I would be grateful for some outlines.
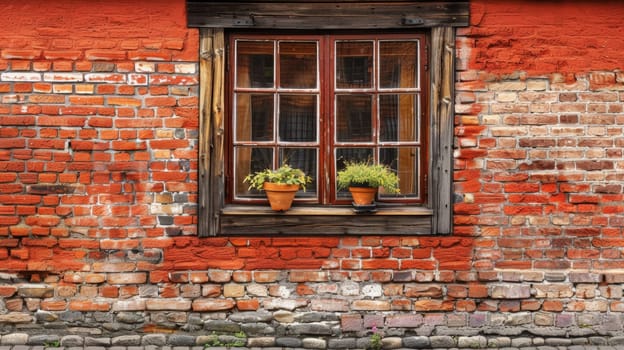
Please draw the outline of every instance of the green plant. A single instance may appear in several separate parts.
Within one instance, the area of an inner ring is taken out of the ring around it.
[[[278,169],[270,170],[272,169],[265,169],[246,176],[243,181],[250,184],[249,190],[253,189],[262,190],[265,182],[295,185],[299,185],[305,192],[306,188],[306,185],[312,181],[311,177],[306,175],[301,169],[293,168],[284,162]]]
[[[224,334],[220,335],[213,331],[208,340],[204,345],[204,348],[221,347],[229,348],[236,347],[244,347],[246,344],[247,336],[244,331],[241,330],[233,335],[226,335]]]
[[[373,326],[372,329],[372,334],[370,337],[370,348],[376,350],[378,350],[382,348],[382,336],[380,332],[378,332],[377,326]]]
[[[383,187],[387,193],[395,194],[400,193],[398,176],[387,166],[382,164],[373,164],[367,161],[368,162],[346,162],[344,169],[338,172],[337,177],[337,181],[338,189],[348,189],[348,187]]]
[[[52,341],[47,341],[43,343],[44,347],[51,348],[56,348],[60,347],[60,341],[58,340],[54,340]]]

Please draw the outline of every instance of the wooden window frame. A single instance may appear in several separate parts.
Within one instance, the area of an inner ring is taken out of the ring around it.
[[[376,22],[375,16],[365,15],[365,19],[342,24],[350,29],[371,29],[370,24],[396,29],[402,25],[411,26],[415,24],[429,28],[429,116],[429,162],[427,200],[425,206],[381,206],[377,213],[368,215],[356,214],[347,206],[294,207],[284,213],[275,213],[267,206],[226,205],[224,188],[226,144],[225,135],[225,69],[226,65],[225,46],[225,28],[235,27],[240,23],[257,23],[236,19],[228,24],[217,20],[212,23],[202,23],[200,31],[200,84],[199,199],[198,232],[200,236],[251,234],[289,235],[350,234],[361,235],[372,234],[415,235],[448,234],[452,232],[452,186],[454,62],[455,26],[468,25],[468,7],[466,2],[436,2],[431,12],[424,11],[424,19],[406,17],[404,10],[399,24]],[[295,25],[320,29],[318,22],[304,20],[291,23]],[[287,23],[269,22],[263,28],[291,29]],[[347,12],[359,7],[360,3],[344,0]],[[296,3],[281,1],[269,5],[290,8]],[[398,3],[402,6],[415,6],[413,1],[395,1],[388,4]],[[229,7],[235,8],[247,3],[237,2]],[[341,23],[339,19],[332,19],[331,24]],[[196,7],[190,6],[188,11],[196,11]],[[222,6],[226,3],[212,3]],[[208,7],[210,3],[200,3]],[[193,26],[191,18],[188,25]],[[449,6],[438,6],[442,3]]]

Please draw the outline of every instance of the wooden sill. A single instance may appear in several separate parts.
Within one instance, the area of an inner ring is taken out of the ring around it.
[[[337,234],[395,234],[416,235],[431,234],[431,225],[433,214],[432,209],[402,205],[392,205],[379,206],[375,213],[358,214],[354,212],[351,206],[308,206],[295,204],[291,209],[285,212],[274,212],[267,206],[229,205],[222,209],[220,215],[220,234],[282,234],[286,235]]]

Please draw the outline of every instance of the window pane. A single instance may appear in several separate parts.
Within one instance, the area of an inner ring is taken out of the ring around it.
[[[235,121],[236,135],[236,141],[242,142],[247,141],[273,141],[274,115],[274,109],[273,104],[274,96],[270,94],[236,94],[236,117]]]
[[[414,147],[401,147],[399,148],[382,148],[380,151],[380,162],[389,166],[399,177],[400,194],[396,195],[383,194],[383,191],[380,191],[379,197],[393,198],[400,197],[420,198],[420,180],[418,176],[419,172],[420,148]]]
[[[356,162],[367,161],[374,162],[374,153],[373,148],[336,148],[336,156],[335,173],[336,173],[344,169],[346,162]],[[344,188],[344,190],[337,191],[336,196],[339,199],[343,199],[350,198],[350,194],[348,190]]]
[[[418,94],[392,94],[388,95],[379,95],[380,135],[380,142],[407,141],[415,142],[419,141],[419,117]]]
[[[317,196],[317,190],[318,178],[317,173],[318,157],[316,148],[282,148],[280,151],[280,164],[285,163],[289,164],[291,167],[301,169],[304,173],[312,178],[312,182],[306,186],[306,192],[300,191],[297,193],[297,197],[311,197],[313,198]]]
[[[279,76],[280,87],[285,88],[304,88],[313,89],[317,87],[317,42],[279,42],[280,71]]]
[[[372,88],[373,56],[373,42],[336,42],[336,87],[340,89],[368,88]]]
[[[235,185],[234,183],[236,197],[259,198],[265,198],[264,192],[253,189],[248,191],[249,184],[242,181],[248,174],[267,169],[273,169],[273,148],[235,147],[235,164],[234,169]]]
[[[289,142],[313,142],[317,140],[317,99],[316,95],[281,95],[279,98],[279,131],[280,141]]]
[[[369,95],[336,95],[336,114],[335,119],[336,137],[338,142],[371,142],[373,134],[372,121],[372,97]]]
[[[380,54],[379,77],[379,84],[380,88],[418,88],[418,64],[417,60],[418,46],[418,42],[414,41],[382,41],[379,45]]]
[[[274,53],[273,42],[251,41],[237,41],[237,51],[236,76],[237,86],[245,88],[269,88],[273,87],[274,75]]]

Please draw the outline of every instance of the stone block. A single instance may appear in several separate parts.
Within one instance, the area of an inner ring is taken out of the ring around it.
[[[523,299],[531,297],[530,289],[530,285],[518,285],[500,284],[492,286],[491,297],[495,299]]]

